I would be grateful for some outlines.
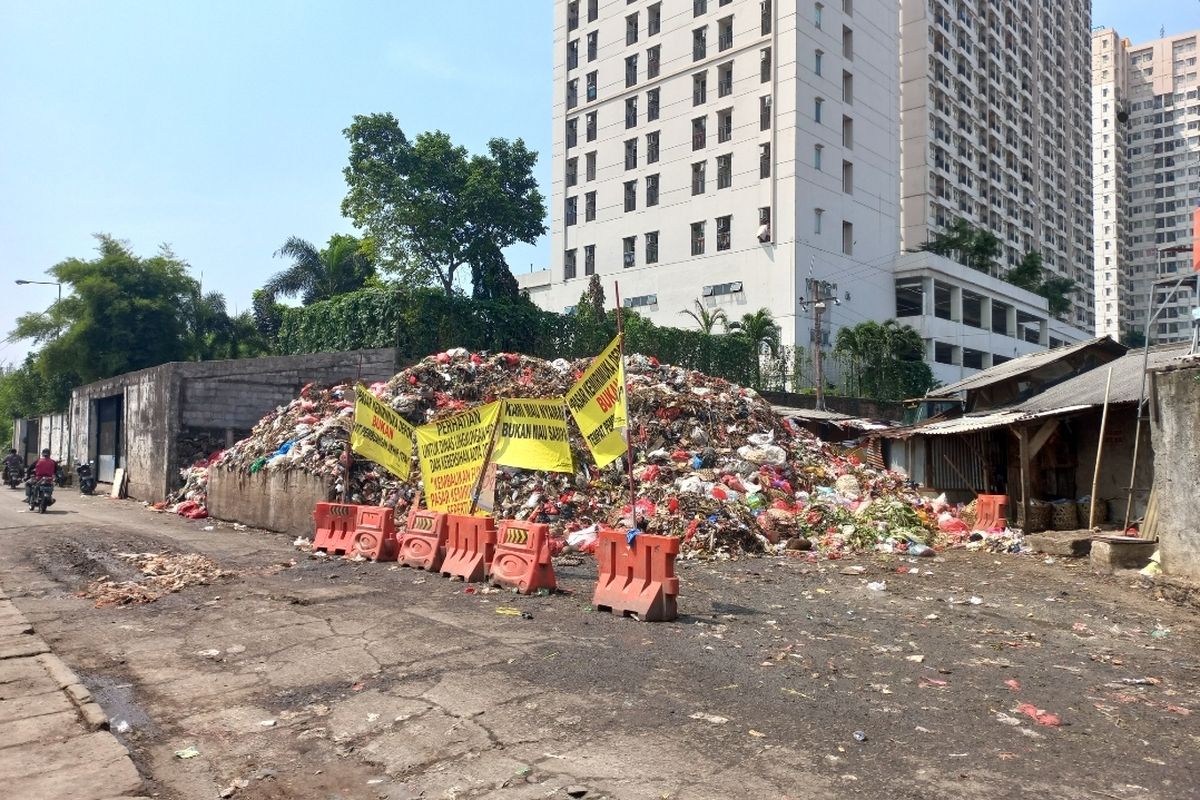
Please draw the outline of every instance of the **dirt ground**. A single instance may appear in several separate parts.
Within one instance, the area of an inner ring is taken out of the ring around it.
[[[589,557],[557,566],[562,595],[528,598],[469,590],[463,584],[392,565],[313,558],[293,547],[293,537],[185,521],[105,498],[81,498],[66,490],[48,515],[22,513],[18,494],[0,493],[0,582],[62,659],[84,677],[147,780],[148,793],[161,798],[546,798],[1008,798],[1200,798],[1200,651],[1196,610],[1160,600],[1134,576],[1094,576],[1083,562],[957,551],[936,559],[869,557],[813,564],[791,557],[681,563],[680,619],[653,625],[594,612],[589,604],[595,566]],[[143,577],[119,552],[202,553],[230,574],[141,605],[101,607],[76,594],[97,578],[124,580]],[[194,746],[199,756],[181,760],[175,752]],[[517,607],[527,618],[496,612]]]

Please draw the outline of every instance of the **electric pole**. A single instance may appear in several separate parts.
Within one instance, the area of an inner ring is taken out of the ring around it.
[[[822,315],[827,307],[827,303],[831,302],[835,305],[840,305],[840,301],[836,294],[820,296],[811,300],[800,298],[799,303],[802,308],[807,311],[811,305],[814,312],[814,326],[812,336],[812,340],[814,344],[814,373],[816,394],[815,409],[820,410],[825,410],[824,398],[823,357],[823,336],[821,324]],[[814,284],[813,288],[819,288]]]

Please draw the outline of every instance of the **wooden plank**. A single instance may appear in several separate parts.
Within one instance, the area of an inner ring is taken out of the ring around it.
[[[1022,519],[1027,531],[1031,520],[1031,467],[1030,462],[1031,458],[1029,432],[1027,427],[1019,427],[1017,431],[1020,446],[1019,455],[1020,462]]]
[[[1059,422],[1056,418],[1045,422],[1035,435],[1030,443],[1030,458],[1035,457],[1058,427]]]

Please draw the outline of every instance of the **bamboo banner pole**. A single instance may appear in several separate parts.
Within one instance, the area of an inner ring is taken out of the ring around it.
[[[614,281],[614,293],[616,308],[616,319],[622,370],[623,385],[622,389],[624,402],[626,410],[626,423],[625,438],[627,453],[627,470],[630,493],[631,521],[630,528],[637,528],[636,500],[637,501],[636,483],[633,472],[633,455],[631,438],[632,420],[629,412],[628,393],[628,384],[625,357],[625,348],[621,300],[620,299],[619,282]]]
[[[1089,530],[1095,527],[1097,492],[1109,407],[1112,374],[1113,370],[1111,365],[1108,369],[1102,416],[1097,447],[1097,452],[1091,491],[1088,525]]]

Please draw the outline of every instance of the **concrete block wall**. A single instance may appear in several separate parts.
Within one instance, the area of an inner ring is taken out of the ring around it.
[[[1156,494],[1161,563],[1164,573],[1200,583],[1200,358],[1184,362],[1177,368],[1151,373],[1151,420],[1153,447],[1156,464],[1154,490]]]
[[[254,527],[301,536],[312,537],[314,530],[312,514],[316,503],[329,500],[330,488],[325,479],[297,470],[284,471],[264,470],[254,474],[229,471],[217,468],[210,472],[208,508],[211,516],[217,519],[238,522]]]

